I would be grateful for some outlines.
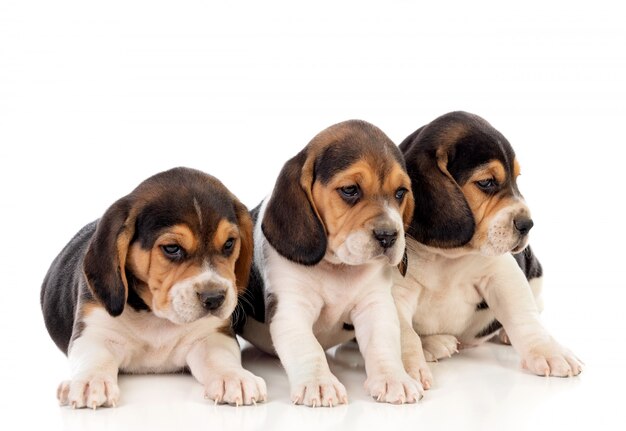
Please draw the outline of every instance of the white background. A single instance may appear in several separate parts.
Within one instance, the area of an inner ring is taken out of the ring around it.
[[[623,428],[622,408],[625,312],[623,182],[626,111],[626,33],[623,12],[609,2],[470,2],[284,2],[44,1],[0,0],[0,299],[0,419],[17,429],[36,424],[41,429],[300,429],[466,429]],[[376,405],[361,389],[365,376],[353,351],[331,355],[331,365],[348,388],[351,406],[328,410],[289,406],[287,381],[277,361],[249,349],[244,352],[245,365],[268,381],[270,402],[254,408],[211,407],[201,397],[202,388],[189,376],[121,376],[122,403],[116,410],[74,411],[56,406],[55,385],[67,376],[66,360],[45,333],[38,302],[40,284],[52,259],[77,230],[150,175],[178,164],[198,168],[217,176],[251,208],[270,191],[280,167],[324,127],[353,117],[376,123],[397,143],[418,127],[445,112],[460,109],[483,115],[511,141],[522,164],[521,186],[537,223],[530,239],[546,270],[544,321],[551,331],[586,362],[585,372],[576,379],[544,379],[521,372],[517,355],[508,347],[487,345],[432,366],[436,384],[419,406]]]

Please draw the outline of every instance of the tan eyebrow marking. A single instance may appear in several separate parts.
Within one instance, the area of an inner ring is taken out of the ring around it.
[[[505,170],[501,162],[497,160],[493,160],[488,163],[477,168],[472,175],[470,182],[473,181],[484,179],[483,177],[492,176],[498,183],[502,183],[506,180],[506,175]]]

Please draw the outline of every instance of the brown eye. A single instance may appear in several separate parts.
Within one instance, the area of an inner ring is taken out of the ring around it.
[[[348,186],[345,186],[338,189],[339,194],[347,203],[354,204],[357,202],[361,195],[360,189],[358,185],[352,185]]]
[[[223,254],[227,256],[231,254],[233,250],[235,242],[235,240],[234,238],[230,238],[224,243],[223,250]]]
[[[397,200],[402,201],[405,195],[408,191],[409,190],[401,186],[396,192],[395,196]]]
[[[168,259],[173,260],[179,260],[185,257],[185,252],[183,248],[176,244],[169,244],[161,246],[161,248],[163,253]]]
[[[476,185],[481,189],[488,192],[493,191],[497,186],[497,182],[492,178],[488,179],[482,180],[476,181]]]

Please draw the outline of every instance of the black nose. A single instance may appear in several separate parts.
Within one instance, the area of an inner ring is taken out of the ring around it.
[[[374,230],[373,232],[374,236],[378,241],[382,247],[386,249],[392,246],[395,242],[399,233],[395,230]]]
[[[526,235],[530,231],[534,224],[532,220],[533,219],[525,218],[514,219],[514,225],[515,227],[521,235]]]
[[[197,293],[199,299],[202,303],[204,308],[209,311],[215,310],[221,306],[225,300],[225,296],[224,292],[219,292],[211,291],[209,292],[202,292]]]

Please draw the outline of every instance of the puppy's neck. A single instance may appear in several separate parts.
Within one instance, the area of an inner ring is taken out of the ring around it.
[[[328,271],[329,273],[346,274],[354,272],[363,272],[367,270],[376,269],[384,267],[383,261],[384,263],[385,261],[383,257],[358,265],[349,265],[339,260],[334,254],[327,252],[326,255],[316,266],[325,271]]]
[[[409,252],[416,254],[420,259],[427,260],[431,260],[435,258],[456,259],[460,259],[469,256],[474,256],[482,254],[479,251],[469,246],[450,248],[443,248],[426,245],[410,237],[407,237],[406,245]]]

